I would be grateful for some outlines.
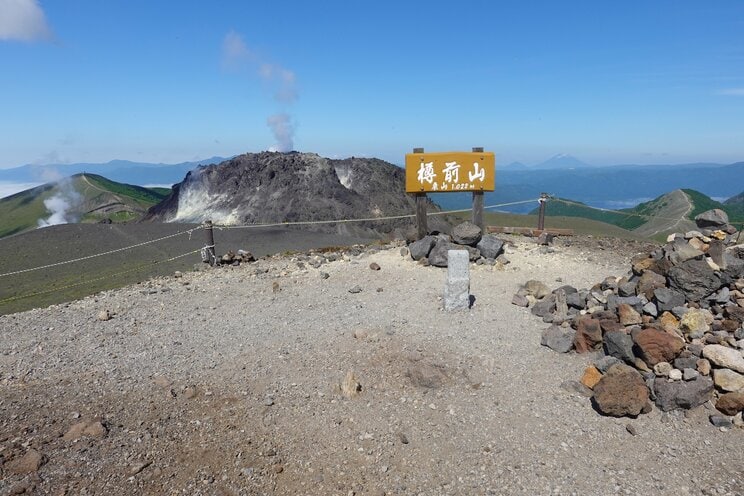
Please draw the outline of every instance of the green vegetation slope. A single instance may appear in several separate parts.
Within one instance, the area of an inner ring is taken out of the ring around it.
[[[170,192],[162,188],[152,189],[115,182],[96,174],[80,173],[53,183],[49,183],[0,199],[0,238],[44,226],[61,223],[91,223],[103,221],[122,222],[137,220],[152,206],[160,202]]]

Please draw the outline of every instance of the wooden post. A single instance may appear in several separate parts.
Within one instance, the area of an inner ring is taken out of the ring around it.
[[[417,238],[420,240],[428,234],[427,211],[427,197],[426,193],[415,193],[416,204]],[[414,148],[412,153],[424,153],[424,148]]]
[[[541,193],[541,196],[539,200],[538,227],[537,225],[537,230],[544,230],[544,225],[545,209],[548,197],[548,193]]]
[[[205,247],[208,260],[207,260],[211,267],[216,264],[215,246],[213,231],[213,225],[211,220],[204,221],[204,227],[206,235],[206,245]]]
[[[474,191],[472,195],[472,223],[479,227],[483,233],[485,233],[484,214],[484,192],[482,191]],[[471,152],[478,153],[482,153],[485,149],[482,147],[473,147]]]

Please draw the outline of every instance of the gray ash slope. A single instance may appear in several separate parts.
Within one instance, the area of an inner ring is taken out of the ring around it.
[[[414,200],[404,191],[405,171],[387,162],[372,158],[328,159],[312,153],[292,153],[262,152],[241,155],[216,165],[202,166],[188,173],[182,182],[174,186],[172,194],[161,203],[151,208],[145,217],[144,221],[179,222],[201,222],[207,220],[226,225],[314,221],[372,218],[412,214],[415,207]],[[403,234],[414,225],[412,219],[404,219],[324,226],[325,230],[332,230],[343,234],[364,232],[380,234],[394,231]],[[432,218],[430,227],[444,230],[443,222]]]

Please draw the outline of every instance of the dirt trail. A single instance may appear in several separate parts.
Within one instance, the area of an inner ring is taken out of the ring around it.
[[[688,195],[681,190],[675,190],[667,195],[669,203],[658,212],[655,213],[654,218],[645,224],[634,230],[635,233],[651,238],[657,234],[664,232],[684,232],[695,228],[695,224],[687,218],[694,207]]]
[[[275,258],[253,264],[163,278],[56,307],[0,317],[0,425],[0,495],[27,483],[39,494],[187,494],[191,495],[314,494],[322,495],[443,494],[667,494],[743,494],[744,429],[723,433],[708,424],[705,406],[683,415],[654,411],[635,420],[600,417],[584,397],[560,388],[564,380],[576,380],[593,356],[561,355],[538,345],[545,323],[510,302],[519,285],[534,277],[556,287],[565,283],[586,288],[610,275],[623,275],[632,252],[621,256],[595,243],[589,247],[576,240],[549,253],[516,238],[506,267],[472,266],[470,279],[476,305],[468,312],[446,313],[440,310],[445,271],[420,266],[394,249],[348,256],[315,269],[301,259]],[[11,472],[12,463],[33,448],[44,457],[38,470],[25,475]],[[106,426],[105,436],[61,437],[80,421]],[[337,386],[351,370],[362,387],[355,399],[344,398]],[[110,321],[96,319],[104,308],[116,313]]]

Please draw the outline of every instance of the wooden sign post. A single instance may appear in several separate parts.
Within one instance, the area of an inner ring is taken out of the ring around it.
[[[480,146],[469,152],[449,152],[425,153],[423,148],[414,148],[413,153],[406,155],[406,192],[416,196],[416,212],[419,240],[428,233],[426,215],[427,192],[473,192],[473,223],[477,225],[484,231],[484,222],[483,215],[485,191],[495,191],[495,154],[491,152],[484,152]]]

